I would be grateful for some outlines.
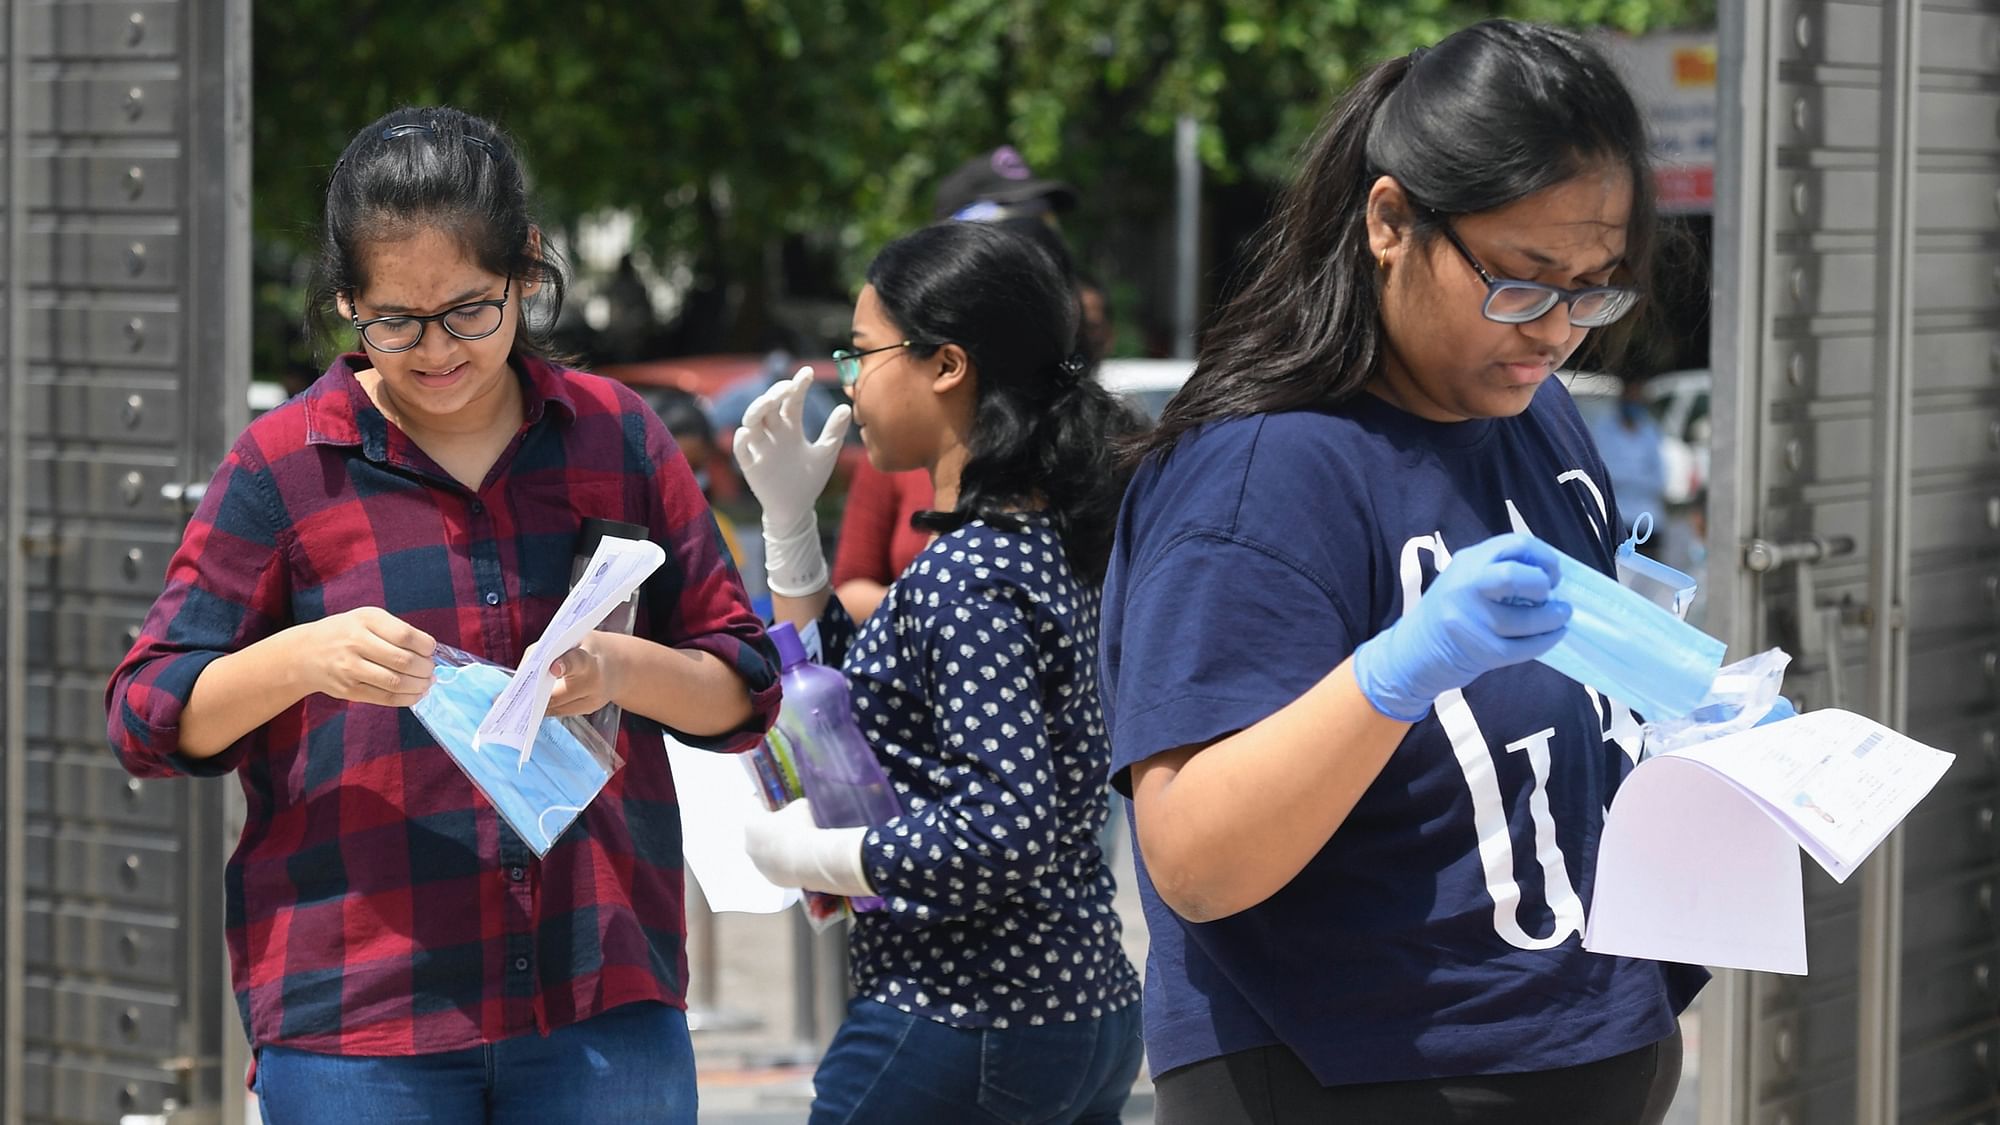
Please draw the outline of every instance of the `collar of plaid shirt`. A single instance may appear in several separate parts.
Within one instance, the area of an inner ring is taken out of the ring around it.
[[[475,492],[451,480],[380,414],[354,377],[359,357],[343,357],[305,394],[255,421],[231,450],[169,567],[167,584],[106,692],[111,740],[127,768],[140,776],[238,771],[247,799],[247,827],[226,872],[227,934],[238,1001],[252,1042],[339,1054],[414,1054],[452,1050],[580,1021],[623,1003],[652,1000],[684,1007],[686,969],[679,815],[659,726],[628,712],[619,743],[626,765],[543,860],[537,861],[409,712],[310,696],[214,759],[188,760],[177,753],[179,712],[205,663],[285,627],[367,605],[381,606],[445,643],[512,666],[566,594],[580,520],[591,515],[647,525],[670,557],[642,597],[636,631],[661,643],[709,652],[731,665],[752,689],[756,715],[742,729],[714,738],[675,735],[688,744],[731,753],[752,747],[777,711],[775,655],[720,543],[700,492],[665,427],[631,391],[609,381],[519,356],[527,420],[484,487]]]

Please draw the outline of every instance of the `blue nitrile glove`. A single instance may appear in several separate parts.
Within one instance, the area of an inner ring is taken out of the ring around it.
[[[1795,717],[1799,714],[1795,707],[1786,697],[1778,695],[1769,710],[1753,724],[1753,728]]]
[[[1518,533],[1495,536],[1456,554],[1421,598],[1398,620],[1355,650],[1354,673],[1364,696],[1382,714],[1407,723],[1423,719],[1440,693],[1465,686],[1485,672],[1534,659],[1559,641],[1571,612],[1568,603],[1549,599],[1559,574],[1555,551],[1532,536]]]

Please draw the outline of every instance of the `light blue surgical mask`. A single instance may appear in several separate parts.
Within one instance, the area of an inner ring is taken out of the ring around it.
[[[1685,715],[1701,704],[1717,674],[1726,645],[1679,620],[1674,614],[1614,579],[1558,551],[1560,578],[1550,596],[1570,604],[1573,612],[1560,642],[1537,659],[1546,665],[1630,707],[1649,720],[1657,722]]]
[[[527,763],[521,764],[517,750],[504,746],[474,749],[477,727],[511,677],[506,670],[444,645],[436,649],[433,685],[412,709],[419,720],[538,857],[544,855],[598,793],[619,763],[614,752],[588,746],[584,740],[597,738],[586,726],[579,732],[568,719],[544,720]]]

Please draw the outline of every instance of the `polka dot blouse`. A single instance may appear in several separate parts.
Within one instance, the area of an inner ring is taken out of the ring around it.
[[[863,865],[888,908],[858,916],[851,938],[851,969],[857,994],[955,1026],[1008,1028],[1099,1017],[1139,1000],[1139,981],[1121,948],[1112,877],[1097,842],[1106,817],[1109,746],[1096,688],[1098,594],[1075,578],[1047,518],[1029,515],[1020,534],[977,521],[935,540],[890,588],[880,608],[858,630],[833,599],[820,626],[829,661],[838,660],[850,681],[857,720],[882,762],[905,813],[866,836]]]

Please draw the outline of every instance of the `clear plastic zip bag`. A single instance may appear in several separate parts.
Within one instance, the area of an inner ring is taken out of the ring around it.
[[[1650,512],[1642,512],[1633,522],[1632,534],[1616,549],[1615,558],[1620,584],[1673,613],[1675,617],[1684,621],[1695,599],[1698,587],[1695,579],[1677,569],[1639,553],[1636,547],[1650,539],[1653,528],[1653,518]]]
[[[428,692],[411,709],[419,721],[538,857],[544,856],[600,791],[623,761],[585,716],[544,719],[525,762],[515,748],[503,745],[478,746],[476,730],[514,673],[508,669],[449,646],[438,645],[434,654],[434,683]]]
[[[1688,714],[1645,724],[1642,759],[1681,749],[1760,725],[1775,708],[1781,707],[1780,716],[1793,714],[1789,703],[1781,700],[1784,672],[1792,657],[1781,649],[1773,648],[1720,668],[1702,702]]]

